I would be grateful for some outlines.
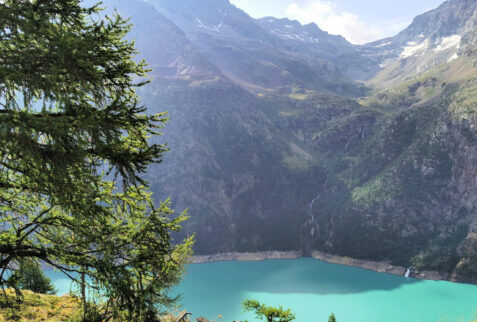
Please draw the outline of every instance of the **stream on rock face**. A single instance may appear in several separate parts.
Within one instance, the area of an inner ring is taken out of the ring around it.
[[[317,221],[313,212],[315,204],[320,198],[323,193],[324,193],[326,189],[326,185],[328,181],[328,176],[327,176],[322,187],[319,192],[311,201],[308,205],[308,219],[304,224],[304,232],[302,235],[303,254],[308,255],[311,253],[311,248],[313,240],[314,240],[315,234],[319,232],[319,225]]]

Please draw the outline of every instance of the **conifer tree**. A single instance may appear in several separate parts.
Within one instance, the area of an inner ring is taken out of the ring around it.
[[[8,279],[8,284],[18,289],[29,290],[37,293],[52,294],[56,293],[54,286],[51,284],[51,280],[44,274],[39,264],[29,259],[20,261],[19,266]]]
[[[15,270],[23,260],[42,261],[56,268],[78,282],[106,292],[108,312],[112,316],[127,312],[127,319],[140,320],[154,313],[160,304],[169,305],[173,300],[166,295],[166,289],[179,281],[183,266],[191,251],[192,238],[173,245],[170,233],[180,229],[181,222],[186,219],[185,214],[174,215],[167,201],[156,207],[143,176],[149,164],[159,162],[166,149],[165,145],[151,144],[148,138],[156,134],[166,119],[166,114],[148,115],[134,89],[148,83],[146,62],[135,62],[134,57],[137,52],[133,43],[123,39],[130,27],[126,21],[117,15],[100,19],[98,6],[82,7],[79,0],[5,0],[0,2],[0,266],[0,282],[5,288],[8,270]],[[78,278],[82,273],[89,278]]]
[[[242,306],[245,311],[254,312],[258,319],[262,319],[268,322],[290,322],[295,320],[296,318],[293,312],[289,309],[285,309],[281,306],[277,307],[269,306],[262,304],[256,300],[252,300],[248,299],[242,303]]]

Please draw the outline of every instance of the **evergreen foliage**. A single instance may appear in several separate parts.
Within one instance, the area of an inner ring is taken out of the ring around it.
[[[261,304],[255,300],[247,300],[242,303],[242,306],[245,311],[254,312],[258,319],[262,319],[268,322],[288,322],[296,320],[295,316],[290,309],[285,309],[280,305],[278,308]]]
[[[12,285],[14,288],[24,290],[29,290],[36,293],[51,294],[55,294],[56,292],[54,287],[51,283],[51,281],[43,272],[39,264],[31,260],[27,259],[20,261],[19,266],[8,279],[8,284]]]
[[[168,306],[175,301],[166,294],[167,288],[179,281],[184,264],[191,253],[192,237],[173,245],[170,233],[180,230],[180,225],[186,218],[185,214],[174,215],[167,200],[156,207],[141,176],[149,164],[159,162],[167,147],[147,141],[167,120],[165,114],[148,115],[135,90],[148,82],[145,62],[135,62],[133,58],[137,53],[133,43],[123,40],[130,27],[126,21],[117,15],[100,20],[98,6],[83,8],[78,0],[5,0],[0,3],[0,185],[0,284],[8,287],[6,271],[19,268],[24,260],[44,261],[82,285],[82,289],[104,290],[104,296],[107,300],[105,314],[114,317],[124,311],[128,320],[151,320],[161,305]]]
[[[336,318],[333,312],[329,317],[328,320],[328,322],[337,322]]]

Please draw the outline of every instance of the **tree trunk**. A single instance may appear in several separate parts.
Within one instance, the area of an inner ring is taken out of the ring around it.
[[[86,321],[86,318],[88,309],[88,305],[86,296],[86,292],[85,273],[85,269],[83,266],[81,276],[81,296],[83,304],[83,320]]]

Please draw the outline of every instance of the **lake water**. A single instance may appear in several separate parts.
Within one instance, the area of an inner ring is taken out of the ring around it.
[[[339,322],[361,322],[463,321],[467,322],[477,318],[477,286],[446,282],[426,281],[379,273],[362,269],[327,263],[309,258],[292,260],[271,260],[255,262],[222,262],[190,265],[185,279],[175,291],[182,293],[182,302],[186,310],[193,313],[195,317],[204,316],[211,320],[223,317],[217,321],[247,320],[257,321],[253,314],[242,313],[241,304],[245,299],[256,299],[269,305],[281,305],[294,311],[298,322],[327,321],[329,315],[334,312]],[[58,279],[59,273],[48,272],[60,294],[70,291],[70,282],[66,279]]]

